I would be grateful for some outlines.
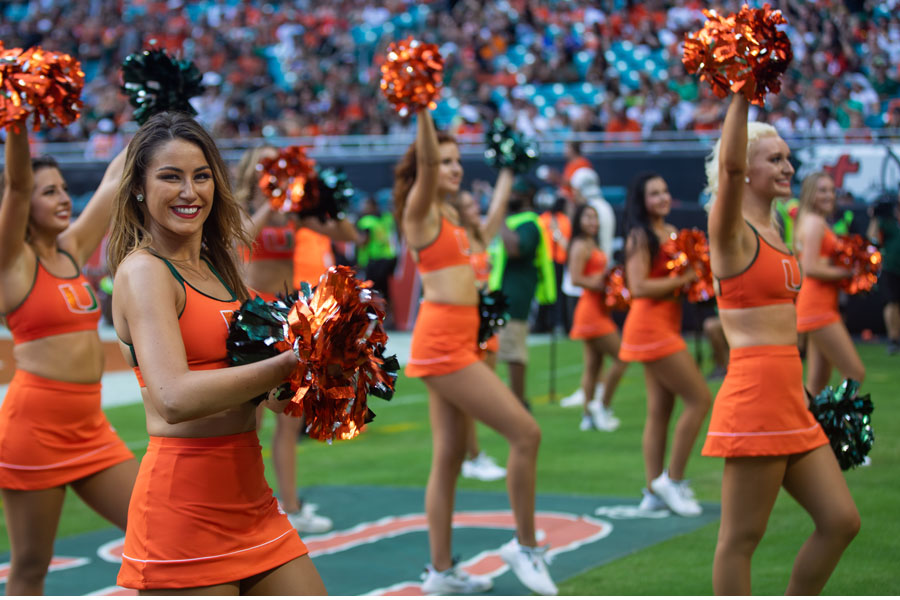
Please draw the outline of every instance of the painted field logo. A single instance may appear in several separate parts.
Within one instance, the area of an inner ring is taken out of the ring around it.
[[[424,513],[388,517],[372,522],[362,523],[350,529],[316,536],[305,537],[304,541],[312,558],[339,553],[384,540],[418,532],[427,532],[427,521]],[[605,521],[573,514],[538,512],[536,516],[536,528],[545,534],[541,543],[550,545],[549,557],[577,549],[583,545],[604,538],[612,532],[613,526]],[[498,529],[507,529],[513,532],[515,525],[510,511],[474,511],[454,513],[453,528]],[[473,574],[497,577],[509,569],[499,556],[499,547],[482,553],[462,563],[460,567]],[[368,591],[367,595],[423,595],[420,582],[404,581]],[[120,564],[124,541],[124,537],[103,545],[98,551],[98,556],[108,562]],[[121,588],[112,587],[94,593],[121,595]]]
[[[327,508],[338,529],[323,535],[302,536],[330,595],[422,595],[420,576],[428,560],[427,519],[423,513],[424,491],[420,488],[390,488],[374,486],[317,486],[304,489],[305,498]],[[540,545],[549,545],[550,574],[558,584],[590,569],[678,535],[682,535],[718,519],[718,507],[704,503],[704,514],[695,518],[679,518],[665,511],[639,511],[637,499],[598,498],[594,496],[541,494],[536,498],[538,509],[535,517]],[[499,549],[513,537],[515,524],[505,493],[459,490],[454,517],[453,550],[461,557],[460,568],[474,574],[489,576],[495,580],[492,594],[513,596],[529,593],[500,558]],[[54,564],[44,586],[47,595],[135,595],[134,591],[115,587],[124,541],[121,532],[112,528],[56,540]],[[0,554],[0,576],[8,566],[8,553]],[[6,588],[0,579],[0,594]]]

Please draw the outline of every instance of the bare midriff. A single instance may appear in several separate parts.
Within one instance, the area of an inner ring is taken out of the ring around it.
[[[730,348],[736,348],[770,345],[797,345],[797,336],[796,309],[794,303],[784,303],[746,308],[720,309],[719,314]]]
[[[293,274],[293,265],[291,260],[271,259],[262,259],[246,264],[246,283],[252,289],[271,294],[281,293],[292,288]]]
[[[71,383],[98,383],[102,377],[105,357],[102,344],[96,331],[79,331],[50,336],[16,344],[13,350],[17,370],[22,370],[47,379]]]
[[[146,388],[142,388],[141,392],[145,408],[146,422],[148,434],[152,436],[182,438],[207,437],[214,437],[230,435],[247,432],[256,429],[256,404],[246,402],[237,407],[222,411],[210,416],[173,424],[167,423],[154,407]]]
[[[470,264],[452,266],[421,274],[424,300],[430,302],[446,304],[470,306],[477,306],[479,301],[474,272]]]

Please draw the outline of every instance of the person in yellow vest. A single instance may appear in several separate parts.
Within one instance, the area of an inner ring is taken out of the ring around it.
[[[510,319],[499,333],[498,360],[508,364],[510,387],[519,400],[528,408],[525,386],[525,377],[528,358],[527,346],[528,318],[532,302],[536,297],[540,305],[554,304],[556,297],[556,287],[554,267],[547,240],[540,225],[539,216],[533,211],[533,203],[536,190],[530,182],[520,177],[515,181],[509,203],[509,214],[500,230],[500,239],[492,245],[492,270],[489,285],[490,290],[501,289],[508,299]]]

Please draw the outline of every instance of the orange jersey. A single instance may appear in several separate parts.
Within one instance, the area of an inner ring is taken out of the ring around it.
[[[480,283],[484,283],[488,282],[491,272],[491,267],[489,253],[486,251],[483,252],[473,253],[470,256],[470,261],[475,272],[476,281]]]
[[[72,332],[96,330],[100,319],[101,311],[95,292],[81,272],[71,255],[59,250],[69,258],[78,270],[78,274],[69,278],[56,276],[48,272],[37,258],[34,278],[31,288],[23,301],[14,309],[6,315],[6,322],[16,344],[46,337]]]
[[[548,211],[540,215],[539,219],[550,248],[551,253],[551,257],[556,264],[565,264],[567,259],[567,248],[571,237],[572,227],[569,218],[563,213],[555,213]]]
[[[645,297],[634,297],[623,326],[619,358],[627,362],[651,362],[673,354],[686,348],[686,344],[681,336],[682,312],[682,303],[674,295],[669,298],[658,299]],[[666,277],[668,272],[666,265],[668,258],[661,248],[654,257],[649,274],[651,278]]]
[[[841,317],[838,309],[839,281],[826,281],[807,276],[803,281],[797,300],[797,327],[799,332],[809,332],[840,321]],[[838,238],[831,229],[826,227],[819,251],[819,256],[830,257],[833,253]]]
[[[161,258],[185,290],[185,304],[178,321],[185,350],[189,370],[209,370],[223,368],[230,366],[227,356],[226,340],[233,313],[241,306],[235,294],[221,279],[211,264],[207,262],[211,270],[221,281],[231,295],[230,299],[222,300],[211,297],[198,290],[183,278],[168,260]],[[141,387],[145,387],[139,367],[135,366],[134,370]],[[137,365],[137,360],[132,346],[132,358]]]
[[[783,252],[772,246],[752,228],[757,240],[757,253],[750,265],[742,272],[733,276],[714,279],[718,308],[723,309],[746,308],[779,304],[794,303],[801,286],[802,276],[796,258],[793,254]]]
[[[335,262],[329,237],[306,228],[301,227],[296,230],[293,254],[293,263],[294,267],[293,282],[295,289],[299,289],[302,282],[306,282],[313,286],[317,285],[321,277],[329,267],[333,266]]]
[[[465,231],[461,226],[452,224],[447,218],[442,217],[440,230],[436,239],[428,245],[416,251],[417,267],[420,273],[426,273],[457,265],[471,264],[468,237]]]
[[[574,192],[571,186],[571,178],[576,171],[582,168],[593,168],[589,160],[582,156],[580,156],[569,161],[565,166],[562,175],[562,182],[560,190],[563,195],[570,200],[574,198]]]
[[[287,224],[280,226],[271,226],[263,227],[254,241],[250,257],[250,261],[273,259],[274,260],[290,260],[294,257],[295,235],[293,225]]]

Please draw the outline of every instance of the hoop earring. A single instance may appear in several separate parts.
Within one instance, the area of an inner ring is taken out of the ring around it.
[[[136,201],[138,202],[142,202],[144,201],[144,197],[143,194],[137,194],[136,197]]]

